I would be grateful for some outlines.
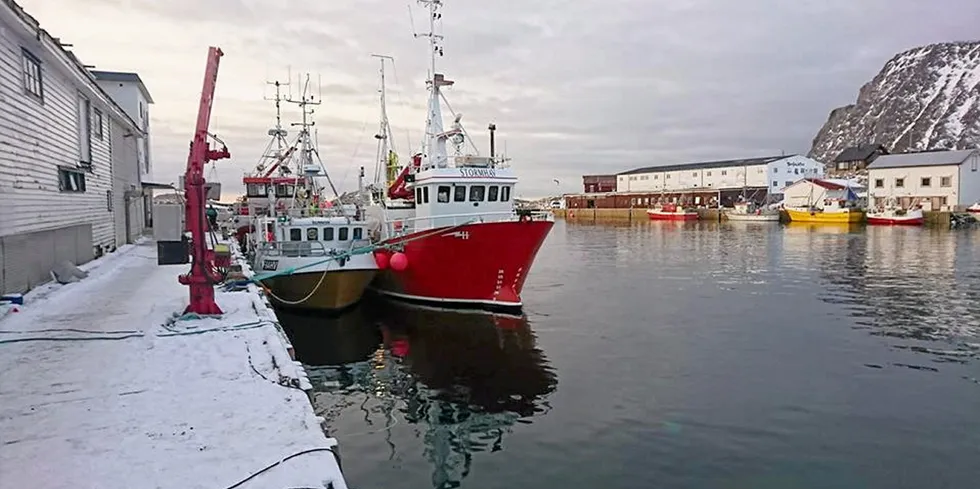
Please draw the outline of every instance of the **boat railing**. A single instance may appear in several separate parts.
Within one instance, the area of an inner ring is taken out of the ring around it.
[[[278,256],[291,258],[324,257],[341,254],[345,254],[356,248],[369,246],[371,242],[366,239],[344,241],[336,242],[336,245],[319,241],[262,241],[259,246],[260,253],[266,256]]]
[[[549,210],[516,209],[507,211],[452,214],[446,214],[431,216],[394,219],[385,221],[385,226],[388,236],[401,236],[424,230],[446,227],[460,226],[465,224],[482,223],[507,222],[518,220],[543,221],[554,221],[554,213]]]

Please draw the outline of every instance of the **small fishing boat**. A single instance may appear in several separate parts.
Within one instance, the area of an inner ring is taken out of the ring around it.
[[[966,209],[968,213],[980,214],[980,202],[978,202],[971,205]]]
[[[779,221],[780,217],[779,211],[755,204],[754,202],[740,202],[735,204],[733,209],[724,211],[725,216],[732,221],[750,221],[757,222],[766,221],[770,222]]]
[[[807,178],[793,184],[809,184],[809,193],[803,206],[786,206],[785,210],[790,220],[797,222],[824,223],[861,223],[865,217],[865,212],[857,207],[857,196],[852,190],[849,182],[843,184],[821,179]],[[820,189],[819,195],[814,194],[814,189]]]
[[[248,197],[239,207],[239,233],[248,233],[247,252],[258,279],[269,294],[271,303],[276,306],[324,311],[340,311],[357,303],[377,273],[378,267],[373,254],[352,252],[371,248],[363,207],[357,202],[344,205],[336,194],[336,205],[328,199],[316,177],[328,177],[310,132],[312,111],[306,105],[317,105],[305,91],[298,102],[302,112],[299,135],[292,144],[285,141],[286,131],[282,129],[279,107],[280,97],[277,84],[277,124],[269,133],[273,138],[268,148],[275,148],[256,168],[255,174],[243,177]]]
[[[690,209],[686,209],[682,206],[672,203],[667,203],[655,207],[646,211],[650,220],[684,221],[691,220],[697,220],[699,217],[697,211]]]
[[[907,209],[897,206],[892,198],[885,205],[869,210],[867,214],[867,223],[870,225],[910,225],[915,226],[924,224],[924,215],[920,205],[915,205]]]
[[[823,223],[858,223],[863,221],[865,217],[865,213],[859,209],[851,207],[846,207],[826,206],[823,208],[787,208],[786,211],[791,221],[798,222]]]

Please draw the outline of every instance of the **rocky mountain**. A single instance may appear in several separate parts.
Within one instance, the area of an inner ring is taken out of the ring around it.
[[[980,41],[939,43],[911,49],[894,56],[874,78],[860,89],[856,102],[833,110],[813,141],[809,156],[829,164],[842,151],[848,147],[871,143],[883,144],[891,153],[932,149],[963,149],[980,146]]]

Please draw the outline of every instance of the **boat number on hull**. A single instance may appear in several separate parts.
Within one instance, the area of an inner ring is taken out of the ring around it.
[[[461,176],[466,177],[495,177],[495,169],[489,168],[460,168]]]
[[[457,231],[455,232],[449,233],[442,235],[445,236],[450,236],[465,240],[469,240],[469,235],[468,231]]]
[[[274,271],[276,270],[278,265],[278,261],[276,260],[263,260],[262,269],[262,270],[267,271]]]

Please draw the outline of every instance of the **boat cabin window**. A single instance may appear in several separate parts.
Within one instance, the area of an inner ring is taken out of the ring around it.
[[[323,228],[323,240],[326,241],[332,241],[334,238],[334,228],[330,227],[327,227]]]
[[[428,186],[422,188],[422,198],[423,196],[422,202],[424,203],[428,203],[429,201],[429,197]]]
[[[501,186],[501,195],[500,200],[501,202],[505,202],[509,201],[510,197],[510,187],[508,186]]]
[[[310,227],[312,228],[307,228],[306,233],[307,237],[307,241],[318,241],[319,239],[319,232],[318,228]]]
[[[454,202],[464,202],[466,199],[466,187],[462,185],[454,187],[454,194],[453,198]]]
[[[485,195],[485,186],[481,185],[471,185],[470,188],[469,197],[469,201],[474,202],[483,202]]]
[[[357,228],[353,228],[353,240],[359,240],[363,239],[363,228],[355,227]]]
[[[251,183],[246,185],[246,192],[249,197],[266,197],[268,194],[268,188],[266,184],[261,184]]]
[[[487,195],[487,202],[495,202],[498,200],[499,190],[499,186],[488,186]]]
[[[294,194],[295,188],[293,185],[285,184],[277,184],[275,193],[277,197],[292,197]]]
[[[341,241],[347,241],[348,239],[349,232],[349,228],[345,227],[342,227],[338,229],[338,240]]]
[[[450,196],[450,186],[439,186],[437,194],[438,202],[441,203],[447,203],[451,200],[449,198]]]
[[[422,202],[422,197],[421,188],[416,188],[415,191],[415,200],[418,204]]]
[[[290,241],[302,241],[302,229],[300,228],[291,228],[290,231]]]

